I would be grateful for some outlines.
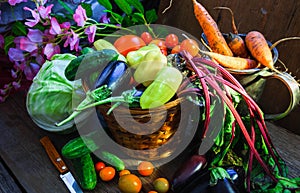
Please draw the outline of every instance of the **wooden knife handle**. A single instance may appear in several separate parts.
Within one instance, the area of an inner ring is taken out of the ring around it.
[[[51,161],[61,174],[67,172],[68,170],[67,166],[66,165],[59,154],[51,141],[48,136],[46,136],[42,138],[41,137],[40,141],[43,146],[45,149]]]

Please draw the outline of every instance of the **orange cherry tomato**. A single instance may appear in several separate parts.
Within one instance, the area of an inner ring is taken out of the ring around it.
[[[128,174],[120,177],[118,183],[118,187],[121,191],[123,193],[136,193],[140,192],[140,191],[142,187],[142,182],[139,177],[133,174]]]
[[[165,178],[158,178],[154,180],[153,185],[155,190],[159,193],[164,193],[168,192],[169,188],[169,183],[167,179]]]
[[[143,32],[140,36],[143,41],[147,44],[149,44],[152,40],[153,39],[151,34],[148,32]]]
[[[180,52],[180,45],[176,45],[176,46],[172,48],[171,53],[171,54],[175,54]]]
[[[167,55],[167,46],[165,45],[165,41],[161,39],[154,39],[148,44],[152,44],[152,43],[158,46],[163,54],[166,55]]]
[[[154,169],[154,167],[152,163],[148,161],[143,161],[141,162],[140,162],[137,168],[138,173],[143,176],[149,176],[153,173]]]
[[[101,179],[101,180],[105,181],[109,181],[113,179],[115,176],[116,171],[115,170],[113,167],[107,166],[100,170],[99,175]]]
[[[142,47],[146,45],[146,44],[139,36],[133,35],[124,35],[120,37],[114,42],[114,44],[115,48],[119,51],[118,52],[126,57],[126,56],[128,52],[137,50]]]
[[[197,55],[199,51],[199,47],[197,42],[194,40],[190,39],[186,39],[182,41],[180,45],[180,51],[183,51],[184,50],[190,53],[193,57]]]
[[[97,173],[98,172],[106,166],[104,162],[99,161],[99,163],[98,161],[95,165],[95,169]]]
[[[120,176],[126,175],[132,173],[128,170],[124,169],[125,170],[121,170],[119,173],[119,177]]]
[[[147,193],[159,193],[156,191],[150,191]]]
[[[174,34],[168,34],[165,39],[165,44],[168,48],[172,48],[179,44],[178,36]]]

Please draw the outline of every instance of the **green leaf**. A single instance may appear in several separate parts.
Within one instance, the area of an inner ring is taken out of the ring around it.
[[[120,15],[114,12],[107,10],[107,13],[108,11],[111,15],[110,20],[111,23],[115,24],[118,23],[116,24],[121,24],[123,19],[124,18]]]
[[[27,32],[26,31],[26,27],[22,22],[19,21],[15,22],[12,26],[12,31],[14,35],[19,36],[26,36]]]
[[[158,18],[157,14],[155,9],[153,9],[146,11],[146,12],[145,16],[146,14],[146,19],[148,23],[154,23]]]
[[[59,4],[67,11],[71,14],[73,15],[74,13],[73,9],[70,8],[64,1],[60,0],[58,0]]]
[[[122,0],[114,0],[117,5],[125,14],[130,15],[132,13],[132,9],[131,7],[126,1]]]
[[[98,0],[99,5],[100,4],[108,10],[110,10],[111,11],[112,9],[112,5],[109,0]]]
[[[130,16],[126,15],[125,17],[124,15],[121,26],[124,27],[129,27],[134,25],[134,23],[132,22],[134,22],[131,18]]]
[[[83,3],[81,3],[81,5],[86,11],[87,18],[88,16],[89,18],[92,17],[92,11],[91,4]]]
[[[139,24],[145,24],[145,19],[143,14],[141,13],[133,13],[132,16],[132,21],[133,19],[134,23]]]
[[[139,0],[126,0],[127,2],[135,8],[136,8],[138,12],[143,13],[144,13],[144,8],[142,4]]]
[[[10,36],[6,36],[4,39],[4,50],[6,55],[7,55],[9,48],[10,48],[14,46],[14,39],[15,37],[11,35]]]

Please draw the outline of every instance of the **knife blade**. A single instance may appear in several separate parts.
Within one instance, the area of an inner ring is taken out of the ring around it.
[[[80,187],[71,173],[60,155],[57,151],[55,147],[48,136],[46,136],[40,139],[40,141],[45,149],[48,156],[53,164],[59,172],[60,173],[60,177],[63,181],[71,193],[83,193],[83,192]]]

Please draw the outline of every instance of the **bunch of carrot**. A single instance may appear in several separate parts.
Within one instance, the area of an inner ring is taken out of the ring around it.
[[[205,8],[197,0],[193,0],[194,13],[206,37],[209,46],[212,52],[207,52],[199,50],[201,53],[207,55],[226,68],[242,70],[245,69],[249,69],[257,67],[261,64],[275,71],[272,53],[270,48],[263,34],[257,31],[252,31],[247,33],[244,41],[240,36],[239,36],[234,22],[233,15],[232,11],[228,8],[218,7],[218,9],[227,9],[231,12],[232,16],[232,23],[233,33],[229,34],[230,40],[228,44],[223,35],[220,31],[216,23]],[[247,54],[249,50],[250,54]],[[252,55],[251,59],[249,55]]]

